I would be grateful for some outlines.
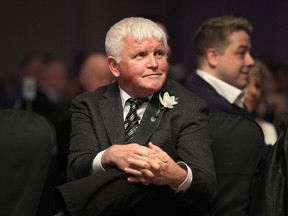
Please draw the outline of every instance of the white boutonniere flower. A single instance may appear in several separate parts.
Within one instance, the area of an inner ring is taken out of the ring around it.
[[[176,96],[170,96],[168,92],[165,92],[162,99],[161,92],[159,95],[159,99],[160,103],[159,104],[159,108],[156,113],[155,116],[155,118],[157,118],[162,110],[167,109],[167,108],[170,109],[174,108],[174,105],[178,104],[177,99],[179,99],[174,97]]]

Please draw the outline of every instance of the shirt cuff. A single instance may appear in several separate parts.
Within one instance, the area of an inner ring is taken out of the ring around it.
[[[182,162],[177,162],[177,163],[179,166],[187,171],[187,175],[184,181],[176,188],[171,187],[176,193],[183,192],[187,190],[190,186],[192,182],[193,178],[193,174],[191,169],[186,163]]]
[[[102,165],[101,162],[102,156],[105,151],[104,149],[103,151],[99,152],[94,159],[92,165],[92,174],[98,173],[102,171],[106,171],[105,170]]]

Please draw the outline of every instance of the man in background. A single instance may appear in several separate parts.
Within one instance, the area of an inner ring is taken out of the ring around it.
[[[263,133],[261,129],[247,110],[243,102],[245,94],[245,89],[248,83],[248,75],[252,66],[254,65],[254,60],[250,53],[251,46],[250,35],[252,30],[252,26],[247,19],[230,16],[224,16],[210,18],[201,25],[197,31],[194,37],[193,45],[195,53],[197,70],[187,82],[185,87],[207,101],[212,114],[209,126],[209,132],[211,137],[214,141],[212,146],[213,154],[215,160],[216,172],[219,190],[213,208],[215,216],[240,216],[248,214],[250,201],[253,188],[253,183],[260,170],[260,159],[264,146]]]

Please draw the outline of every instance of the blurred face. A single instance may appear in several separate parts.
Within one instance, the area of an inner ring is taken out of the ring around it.
[[[251,112],[256,109],[257,106],[260,100],[262,95],[261,84],[261,80],[259,77],[255,76],[250,76],[249,79],[248,85],[246,91],[246,95],[244,99],[244,102],[249,112]]]
[[[21,80],[24,77],[29,76],[36,77],[39,72],[40,71],[41,71],[44,66],[45,62],[45,61],[44,57],[40,56],[36,56],[32,58],[27,65],[22,67],[20,71]]]
[[[223,54],[219,54],[217,57],[217,61],[216,72],[218,78],[240,89],[244,89],[248,83],[248,76],[250,69],[253,65],[254,61],[250,53],[251,45],[249,35],[244,31],[239,31],[231,34],[230,37],[230,43],[226,48]]]
[[[67,90],[68,80],[68,72],[66,67],[63,63],[56,61],[55,62],[51,62],[49,66],[48,65],[46,70],[47,70],[43,76],[42,74],[41,86],[45,88],[53,89],[55,92],[62,93],[66,91]]]
[[[162,42],[160,42],[157,40],[145,40],[138,42],[127,36],[123,41],[122,51],[120,52],[121,61],[118,65],[114,60],[110,59],[113,57],[108,57],[109,65],[112,72],[118,81],[121,88],[127,92],[130,96],[135,97],[146,97],[152,94],[161,89],[166,79],[168,66],[167,59],[166,50]]]
[[[81,81],[83,87],[85,91],[93,91],[100,87],[111,83],[112,81],[112,76],[109,75],[110,71],[107,71],[107,74],[87,74],[87,76],[83,77],[83,79]]]
[[[84,91],[93,91],[102,86],[111,83],[113,79],[112,75],[107,64],[106,58],[104,57],[99,57],[97,56],[89,61],[86,66],[85,71],[81,72],[79,78],[79,80]]]

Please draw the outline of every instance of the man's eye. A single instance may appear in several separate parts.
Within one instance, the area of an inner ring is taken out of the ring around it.
[[[245,52],[237,52],[236,55],[241,56],[239,57],[244,58],[245,54]]]
[[[155,57],[160,58],[162,58],[165,54],[165,52],[163,51],[159,51],[155,52]]]
[[[143,52],[141,52],[137,54],[136,57],[136,58],[140,58],[145,57],[145,53]]]

